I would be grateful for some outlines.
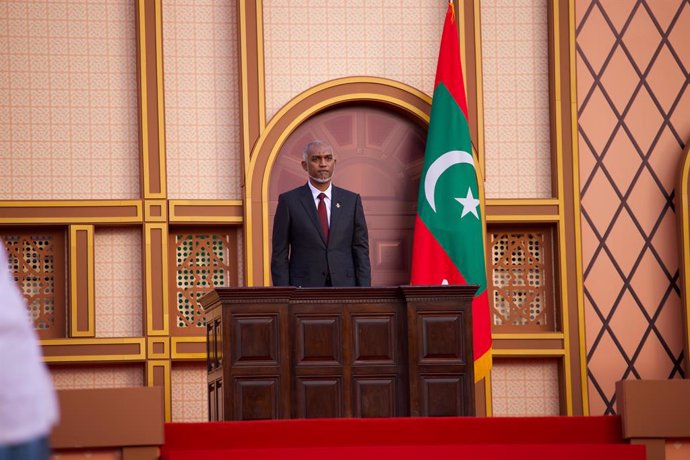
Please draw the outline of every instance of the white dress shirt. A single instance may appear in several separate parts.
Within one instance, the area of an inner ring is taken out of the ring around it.
[[[317,211],[320,199],[318,198],[319,194],[324,193],[325,195],[324,201],[326,207],[329,227],[330,227],[331,213],[331,201],[332,187],[332,183],[330,183],[327,189],[323,192],[312,185],[311,181],[308,181],[309,188],[311,190]]]
[[[24,443],[50,434],[52,427],[58,420],[58,406],[51,376],[42,360],[38,339],[29,316],[25,300],[17,286],[8,265],[8,259],[4,245],[0,239],[0,330],[0,445],[10,445]]]

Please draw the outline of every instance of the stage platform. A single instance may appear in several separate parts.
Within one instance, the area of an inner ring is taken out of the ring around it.
[[[493,459],[536,460],[559,459],[616,460],[642,460],[646,458],[644,446],[627,444],[622,438],[621,419],[616,416],[600,417],[568,417],[486,418],[464,417],[440,418],[332,419],[301,419],[258,421],[198,423],[170,423],[165,425],[165,443],[160,451],[163,460],[219,459],[353,459],[362,460],[387,458],[406,459]]]

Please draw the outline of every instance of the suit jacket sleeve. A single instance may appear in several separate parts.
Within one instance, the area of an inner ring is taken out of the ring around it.
[[[369,255],[369,246],[368,231],[362,204],[361,197],[357,194],[355,213],[355,220],[352,249],[355,267],[356,281],[357,286],[371,286],[371,271]]]
[[[272,247],[271,267],[272,281],[274,286],[285,286],[289,285],[289,257],[290,217],[289,208],[286,202],[284,195],[280,195],[273,224]]]

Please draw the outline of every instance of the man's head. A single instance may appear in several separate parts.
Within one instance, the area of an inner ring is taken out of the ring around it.
[[[316,140],[306,145],[303,154],[302,167],[308,174],[311,182],[317,189],[326,190],[330,184],[334,171],[336,161],[332,146],[324,141]]]

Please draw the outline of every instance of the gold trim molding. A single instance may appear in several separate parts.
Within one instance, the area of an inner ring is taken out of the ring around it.
[[[681,256],[679,262],[681,286],[681,308],[683,315],[683,323],[684,361],[686,372],[690,372],[690,258],[690,144],[684,152],[684,157],[681,161],[681,165],[679,177],[677,201],[678,205],[676,208],[679,232],[679,243],[681,247]]]

